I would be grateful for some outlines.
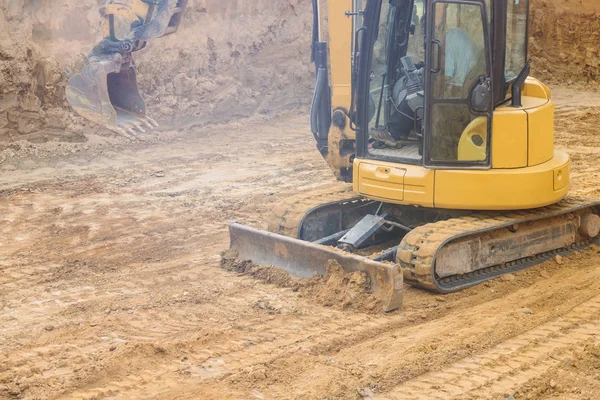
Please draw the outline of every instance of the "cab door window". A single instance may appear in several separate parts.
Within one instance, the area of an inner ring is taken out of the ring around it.
[[[471,97],[476,86],[489,84],[489,69],[488,50],[486,44],[488,36],[483,11],[484,4],[441,2],[434,2],[432,19],[434,25],[430,29],[432,40],[430,45],[431,59],[429,72],[430,76],[429,139],[429,154],[428,159],[431,164],[438,164],[463,162],[487,163],[490,156],[488,147],[491,112],[483,113],[475,112],[471,106]]]
[[[510,82],[514,80],[525,66],[527,55],[527,20],[529,0],[508,0],[507,5],[507,25],[505,75],[506,82]]]

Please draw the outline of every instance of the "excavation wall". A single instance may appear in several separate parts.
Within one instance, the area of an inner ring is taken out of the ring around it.
[[[269,114],[279,110],[305,107],[310,100],[313,78],[309,60],[311,13],[311,5],[309,0],[258,0],[250,2],[239,0],[195,0],[185,18],[179,33],[152,43],[136,57],[140,84],[153,116],[164,124],[175,124],[221,122],[258,113]],[[0,144],[24,139],[36,142],[52,140],[84,140],[86,134],[100,130],[73,114],[65,101],[65,83],[69,76],[84,64],[86,54],[94,43],[100,39],[98,9],[104,0],[0,0]],[[595,85],[600,72],[600,58],[598,42],[600,31],[600,5],[593,0],[535,0],[532,5],[531,54],[535,74],[552,83],[567,83]]]
[[[548,82],[556,84],[579,84],[583,86],[598,86],[600,75],[600,3],[596,0],[535,0],[532,4],[530,34],[530,54],[534,73]]]
[[[205,123],[209,121],[222,121],[306,105],[311,95],[310,41],[311,3],[307,0],[266,0],[248,1],[194,0],[178,33],[153,42],[136,56],[139,72],[139,82],[153,116],[163,123]],[[82,2],[74,0],[0,0],[0,142],[24,139],[39,141],[54,139],[65,140],[72,136],[98,131],[94,125],[86,123],[72,113],[65,100],[65,84],[69,76],[84,65],[85,55],[100,38],[98,8],[104,0]]]

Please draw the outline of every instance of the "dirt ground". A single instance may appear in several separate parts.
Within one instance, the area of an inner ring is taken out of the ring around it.
[[[439,296],[405,286],[405,311],[385,313],[313,301],[314,292],[298,289],[294,284],[273,284],[220,267],[220,253],[228,247],[227,222],[235,221],[266,229],[269,214],[281,199],[306,191],[337,184],[313,145],[306,109],[313,83],[309,52],[311,14],[309,0],[194,1],[178,34],[157,42],[137,58],[141,85],[152,113],[164,127],[144,136],[144,141],[129,142],[76,117],[64,100],[64,84],[98,35],[97,6],[105,1],[43,0],[0,0],[0,271],[0,399],[597,399],[600,392],[600,249],[594,248],[453,295]],[[532,0],[531,53],[535,75],[552,84],[557,107],[556,146],[569,152],[573,161],[573,194],[600,198],[600,94],[597,83],[600,72],[600,5],[588,0]]]
[[[236,221],[265,228],[267,216],[277,202],[295,193],[335,183],[307,133],[307,116],[302,112],[283,114],[273,120],[260,117],[203,128],[186,128],[179,132],[162,131],[147,142],[131,143],[100,141],[13,146],[11,155],[0,167],[0,298],[0,398],[55,399],[70,398],[257,399],[389,398],[594,399],[600,390],[600,255],[595,248],[568,256],[560,266],[554,260],[505,280],[498,280],[463,292],[441,297],[406,286],[405,311],[387,314],[337,309],[316,304],[290,288],[284,288],[219,268],[219,253],[228,246],[226,223]],[[600,152],[600,93],[557,88],[557,143],[574,157],[574,194],[600,197],[598,156]]]

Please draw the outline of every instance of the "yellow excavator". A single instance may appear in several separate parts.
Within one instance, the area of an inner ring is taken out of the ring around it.
[[[238,252],[241,259],[280,267],[299,278],[326,273],[325,264],[333,258],[348,272],[361,271],[368,275],[373,293],[381,298],[385,311],[402,307],[402,282],[438,293],[454,292],[526,268],[597,242],[600,229],[600,201],[567,196],[570,186],[570,156],[554,148],[554,106],[548,86],[529,76],[530,68],[527,55],[529,0],[327,0],[328,37],[322,32],[324,9],[318,0],[314,0],[313,57],[316,68],[316,86],[311,113],[311,127],[319,151],[339,180],[350,183],[352,187],[307,193],[284,201],[274,212],[268,232],[237,224],[230,224],[231,248]]]
[[[138,89],[133,53],[144,48],[149,40],[176,33],[187,6],[188,0],[108,0],[100,10],[103,38],[88,55],[88,63],[82,71],[74,75],[69,79],[66,90],[66,97],[72,108],[82,116],[126,137],[133,137],[159,125],[147,114],[145,103]]]
[[[554,108],[549,87],[529,76],[528,47],[529,0],[327,0],[325,5],[313,0],[312,58],[315,64],[316,84],[310,117],[311,129],[321,155],[344,186],[301,194],[285,200],[273,211],[267,232],[235,223],[229,225],[231,248],[241,259],[282,268],[298,278],[324,274],[333,259],[347,272],[361,271],[369,278],[370,289],[388,311],[402,307],[404,282],[438,293],[455,292],[590,245],[600,240],[600,201],[567,196],[570,186],[570,160],[567,154],[554,148]],[[186,0],[109,0],[101,13],[105,18],[105,38],[92,50],[89,67],[69,81],[67,99],[80,114],[125,135],[144,125],[151,125],[137,87],[131,53],[144,47],[147,40],[175,32],[186,6]],[[326,14],[328,31],[324,32]]]

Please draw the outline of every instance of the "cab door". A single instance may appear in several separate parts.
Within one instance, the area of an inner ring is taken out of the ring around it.
[[[491,63],[491,50],[486,3],[478,0],[430,0],[427,15],[427,49],[425,82],[426,98],[424,148],[424,162],[426,166],[444,168],[487,168],[491,165],[490,150],[493,107]]]

